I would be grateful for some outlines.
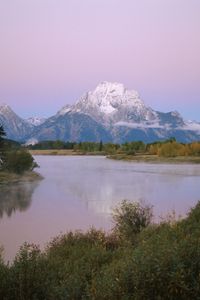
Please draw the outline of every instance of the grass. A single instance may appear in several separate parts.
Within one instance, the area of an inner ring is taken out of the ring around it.
[[[30,154],[34,156],[39,155],[62,155],[64,156],[71,155],[69,156],[74,155],[105,155],[105,153],[103,152],[98,152],[100,151],[94,152],[90,152],[76,151],[72,149],[49,149],[47,150],[29,150]]]
[[[50,149],[46,150],[29,150],[29,153],[32,155],[74,155],[78,154],[73,150],[61,149]]]

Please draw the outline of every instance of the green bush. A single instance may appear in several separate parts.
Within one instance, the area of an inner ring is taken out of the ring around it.
[[[29,152],[25,150],[21,149],[19,150],[14,150],[5,152],[4,157],[4,169],[10,172],[12,172],[20,174],[26,171],[33,170],[36,165],[33,158]]]
[[[85,233],[80,232],[70,233],[55,238],[43,252],[37,246],[25,244],[19,251],[12,265],[6,265],[0,258],[0,300],[63,300],[67,299],[122,300],[150,300],[161,299],[166,300],[177,299],[181,300],[200,299],[200,202],[193,208],[185,219],[173,222],[167,221],[160,224],[150,224],[151,214],[151,208],[142,207],[137,204],[125,201],[117,208],[117,231],[109,235],[101,231],[93,229]],[[137,235],[137,243],[127,243],[125,238],[129,239],[133,236]],[[139,222],[128,222],[130,214],[132,220],[139,220]],[[122,237],[120,241],[118,235],[119,231]]]
[[[126,200],[124,200],[120,205],[113,210],[113,218],[115,225],[113,229],[116,235],[123,239],[127,240],[133,243],[135,242],[136,235],[138,235],[141,231],[143,229],[149,225],[151,221],[152,217],[152,208],[148,206],[142,206],[140,203],[136,202],[130,202]]]
[[[24,299],[42,300],[47,299],[46,294],[48,290],[47,271],[46,261],[45,256],[36,245],[32,244],[27,244],[25,243],[20,249],[10,269],[9,278],[9,289],[8,293],[9,297],[8,300],[20,300]]]
[[[0,247],[0,299],[8,299],[7,296],[9,288],[9,270],[8,265],[4,264],[3,257],[3,249],[4,248]]]
[[[52,296],[53,294],[53,299],[87,299],[88,291],[91,288],[93,279],[100,269],[102,265],[109,263],[112,258],[113,251],[107,248],[107,236],[101,231],[93,229],[84,234],[80,232],[71,233],[71,232],[66,235],[58,237],[52,241],[46,251],[48,263],[48,274],[50,274],[50,280],[51,282],[49,291]]]

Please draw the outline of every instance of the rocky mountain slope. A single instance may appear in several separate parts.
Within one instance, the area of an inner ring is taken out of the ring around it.
[[[0,105],[0,124],[2,124],[3,125],[6,132],[8,138],[14,140],[22,142],[26,140],[32,133],[34,128],[34,126],[29,123],[25,120],[19,117],[8,105],[4,104]]]
[[[67,141],[98,141],[102,140],[108,142],[112,140],[112,137],[109,131],[105,129],[102,125],[97,122],[87,114],[77,112],[63,114],[59,114],[59,113],[52,117],[48,119],[41,125],[36,127],[32,135],[31,134],[31,139],[42,141],[40,140],[58,140],[56,139]]]
[[[42,124],[46,121],[47,118],[42,117],[38,117],[37,116],[33,117],[30,117],[27,119],[26,120],[28,123],[34,126],[38,126]]]

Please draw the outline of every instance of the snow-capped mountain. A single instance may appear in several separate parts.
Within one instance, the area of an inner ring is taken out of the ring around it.
[[[78,102],[74,106],[72,111],[81,112],[88,114],[96,120],[102,123],[107,126],[112,125],[118,122],[124,121],[125,122],[142,122],[140,121],[150,122],[157,119],[157,114],[150,108],[145,106],[144,102],[140,98],[138,92],[134,90],[127,90],[123,84],[117,83],[103,82],[98,85],[94,91],[91,91],[83,95]]]
[[[40,117],[34,116],[36,117],[31,117],[25,120],[28,122],[28,123],[34,126],[38,126],[42,124],[46,121],[47,118],[41,117]]]
[[[172,111],[167,113],[156,111],[149,107],[147,107],[141,99],[137,91],[126,89],[123,84],[118,83],[102,82],[94,90],[86,93],[73,105],[67,105],[62,108],[53,116],[45,120],[42,124],[38,124],[40,119],[33,119],[28,122],[20,118],[13,113],[7,119],[17,118],[19,125],[17,128],[25,128],[18,140],[26,139],[27,140],[54,140],[58,139],[72,141],[102,141],[106,142],[110,141],[119,143],[129,141],[138,140],[142,140],[146,142],[150,142],[158,140],[163,140],[174,136],[178,141],[185,142],[189,142],[195,140],[200,140],[200,123],[193,121],[185,121],[177,111]],[[16,126],[11,126],[9,133],[13,133]],[[5,116],[9,115],[5,107]],[[8,122],[7,128],[13,123]],[[12,111],[9,107],[8,111]]]
[[[58,111],[56,115],[52,117],[35,129],[33,137],[40,140],[45,139],[60,139],[78,141],[97,141],[101,140],[106,141],[122,142],[136,140],[141,140],[148,142],[167,139],[173,136],[178,140],[184,142],[188,142],[200,139],[200,130],[197,122],[189,123],[183,120],[182,116],[176,111],[165,113],[156,111],[149,107],[147,107],[141,99],[137,91],[126,89],[123,84],[118,83],[102,82],[94,90],[86,93],[73,105],[66,105]]]
[[[62,115],[69,113],[83,113],[88,115],[98,122],[102,123],[105,127],[120,126],[126,126],[130,128],[173,128],[178,126],[182,126],[185,124],[183,119],[178,112],[174,111],[167,113],[158,112],[149,107],[147,107],[141,99],[138,92],[134,90],[127,90],[123,84],[118,83],[102,82],[97,86],[95,90],[86,93],[72,106],[68,105],[62,108],[57,114]]]
[[[24,141],[26,140],[28,135],[30,135],[33,131],[33,126],[20,117],[6,104],[0,104],[0,124],[2,124],[3,125],[6,132],[7,138],[9,138],[18,141]]]

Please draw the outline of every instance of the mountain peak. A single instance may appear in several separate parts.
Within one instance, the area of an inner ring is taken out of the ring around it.
[[[141,101],[139,98],[139,94],[137,91],[133,90],[129,90],[121,83],[104,81],[97,85],[97,86],[94,91],[95,92],[90,92],[88,93],[92,93],[95,95],[104,96],[104,98],[115,98],[117,97],[121,99],[120,104],[123,104],[122,100],[124,100],[124,102],[127,102],[128,98],[135,99],[139,99]]]
[[[17,141],[23,141],[27,138],[25,137],[32,132],[33,126],[31,125],[26,121],[18,116],[10,107],[10,106],[4,103],[2,104],[0,104],[0,124],[2,124],[3,125],[6,132],[6,137]]]
[[[100,92],[103,92],[107,94],[114,94],[121,95],[122,97],[123,93],[124,95],[125,89],[124,85],[120,83],[114,82],[103,81],[102,83],[101,81],[101,83],[97,85],[96,89],[94,90],[94,94],[96,94]]]
[[[123,121],[130,119],[130,113],[136,120],[138,114],[142,119],[148,119],[154,117],[151,109],[146,107],[144,103],[140,98],[138,92],[134,90],[130,90],[126,89],[124,85],[120,83],[104,81],[97,85],[94,91],[90,91],[81,97],[74,107],[75,109],[88,114],[97,120],[103,123],[110,124],[114,122]]]
[[[5,103],[1,103],[0,106],[0,113],[5,113],[11,111],[12,111],[12,110],[9,105],[8,105]]]
[[[0,105],[0,114],[3,118],[3,116],[9,116],[7,117],[12,118],[12,116],[16,116],[16,114],[8,104],[3,103],[1,104]]]
[[[171,111],[171,115],[174,117],[177,117],[182,118],[182,117],[178,111],[174,110],[175,111]]]

